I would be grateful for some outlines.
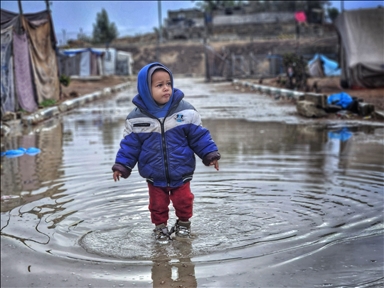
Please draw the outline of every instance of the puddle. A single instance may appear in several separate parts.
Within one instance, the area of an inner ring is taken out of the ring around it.
[[[187,277],[192,286],[223,287],[223,281],[229,285],[240,283],[242,287],[254,287],[267,282],[256,282],[255,270],[272,272],[263,276],[274,284],[283,283],[298,287],[304,278],[292,276],[284,282],[283,272],[292,269],[310,270],[309,261],[318,261],[309,286],[348,285],[382,282],[383,247],[382,242],[383,230],[384,127],[379,125],[318,121],[305,123],[292,112],[295,107],[287,106],[265,109],[272,104],[264,98],[249,94],[238,95],[212,92],[207,98],[206,83],[193,85],[188,82],[185,89],[186,97],[203,115],[203,123],[211,132],[222,154],[219,172],[198,162],[191,188],[195,196],[192,224],[193,239],[186,243],[175,241],[165,246],[155,244],[151,235],[153,226],[150,222],[146,184],[135,168],[129,179],[113,183],[111,169],[121,137],[125,118],[133,104],[112,99],[96,102],[39,126],[35,131],[2,140],[6,150],[21,147],[37,147],[42,151],[33,157],[26,155],[15,158],[1,158],[1,238],[7,240],[4,245],[22,245],[31,252],[26,256],[13,256],[14,261],[20,257],[27,263],[49,255],[55,270],[68,269],[63,259],[73,259],[80,265],[93,262],[103,266],[103,280],[147,287],[170,278],[175,284]],[[348,247],[360,252],[369,247],[374,248],[371,253],[358,254],[360,258],[346,260],[351,252]],[[99,279],[84,266],[79,275],[84,279]],[[121,278],[115,271],[128,265],[133,270]],[[147,272],[133,279],[126,276],[140,268]],[[324,282],[327,266],[332,267],[331,281]],[[171,206],[169,226],[176,220]],[[24,271],[35,271],[35,266],[28,263]],[[366,277],[356,271],[370,270]],[[2,275],[9,271],[2,267]],[[341,254],[335,258],[334,250]],[[271,273],[281,273],[277,278]]]

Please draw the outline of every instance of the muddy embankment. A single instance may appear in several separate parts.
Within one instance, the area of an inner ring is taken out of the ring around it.
[[[210,70],[211,75],[226,78],[231,69],[228,64],[225,71],[223,67],[223,59],[230,60],[232,54],[235,55],[249,57],[250,54],[257,56],[257,72],[253,75],[246,75],[242,76],[238,74],[229,78],[246,78],[251,81],[254,77],[254,82],[260,80],[260,72],[264,75],[268,74],[270,70],[270,65],[267,58],[268,53],[282,55],[285,53],[297,53],[308,58],[317,53],[328,55],[332,55],[337,58],[339,46],[337,36],[330,36],[332,37],[293,39],[256,40],[216,41],[208,41],[209,49],[205,50],[203,40],[186,41],[188,40],[169,41],[164,43],[158,44],[154,41],[145,41],[132,44],[127,41],[120,40],[115,42],[114,47],[123,51],[131,52],[133,56],[133,72],[135,74],[145,65],[151,62],[160,61],[171,69],[173,73],[188,76],[204,77],[206,69],[205,55],[209,56]],[[315,83],[317,87],[316,92],[328,94],[337,93],[343,91],[366,102],[374,105],[377,110],[384,110],[384,88],[376,89],[347,90],[340,87],[340,81],[339,77],[326,77],[324,78],[309,78],[308,83],[309,87],[313,87]],[[275,87],[282,87],[276,82],[276,78],[268,78],[263,77],[263,84]],[[219,73],[224,71],[228,72],[224,76]],[[245,60],[244,66],[250,64]]]
[[[169,41],[165,43],[158,44],[153,42],[131,44],[121,41],[114,44],[113,47],[120,50],[132,53],[134,62],[133,68],[135,74],[145,65],[151,62],[158,60],[171,69],[174,74],[180,74],[198,76],[205,76],[205,52],[203,40],[185,41],[187,40],[180,40],[178,41]],[[226,57],[233,54],[247,56],[251,53],[254,55],[282,54],[290,52],[297,52],[303,55],[312,55],[316,53],[329,54],[337,55],[338,43],[336,35],[335,37],[319,38],[312,38],[297,40],[293,39],[257,40],[244,40],[217,42],[208,41],[208,45],[213,49],[207,49],[207,54],[211,61],[215,58]]]

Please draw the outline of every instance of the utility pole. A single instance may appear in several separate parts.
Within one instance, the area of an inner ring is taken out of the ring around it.
[[[23,26],[22,21],[19,20],[17,26],[16,24],[17,29],[17,33],[20,34],[23,32]],[[19,12],[20,15],[23,15],[23,11],[22,7],[21,0],[18,0],[18,4]],[[18,18],[21,19],[21,17]]]
[[[161,5],[161,0],[158,0],[158,15],[159,21],[158,38],[156,52],[156,61],[160,62],[160,44],[162,41],[162,22]]]
[[[208,30],[208,17],[210,17],[211,16],[207,14],[209,13],[207,12],[204,13],[205,19],[204,24],[204,46],[205,64],[205,77],[207,82],[209,82],[211,80],[210,73],[209,64],[207,43],[209,31]]]
[[[162,43],[162,20],[161,5],[161,0],[158,0],[158,9],[159,25],[159,42]]]
[[[50,7],[49,0],[45,0],[46,6],[46,11],[47,9],[50,13]]]
[[[21,0],[18,0],[19,14],[21,14],[22,16],[23,12],[22,7]]]

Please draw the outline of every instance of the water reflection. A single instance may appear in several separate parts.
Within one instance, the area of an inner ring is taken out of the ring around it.
[[[14,149],[18,147],[40,147],[41,153],[31,156],[26,154],[16,158],[2,158],[1,168],[2,172],[1,179],[1,196],[13,200],[2,202],[1,209],[2,212],[9,211],[16,207],[41,199],[51,196],[57,191],[57,186],[40,193],[39,189],[49,186],[51,182],[61,177],[61,173],[59,169],[62,163],[62,124],[56,119],[47,122],[36,131],[30,134],[14,137],[4,143],[5,150]]]
[[[187,239],[183,241],[173,241],[171,245],[177,250],[177,259],[173,259],[170,257],[166,257],[167,253],[167,248],[159,244],[153,247],[152,257],[153,261],[151,272],[153,284],[153,287],[162,287],[160,286],[169,287],[197,287],[197,283],[195,275],[195,264],[191,260],[193,253],[191,241]]]
[[[213,171],[199,162],[192,186],[196,201],[192,227],[197,236],[190,244],[178,246],[178,242],[166,247],[158,247],[153,243],[152,226],[149,219],[147,190],[145,182],[135,169],[129,179],[114,183],[111,176],[111,168],[121,137],[126,111],[119,112],[119,107],[97,103],[91,108],[84,108],[65,117],[62,122],[52,121],[33,133],[10,138],[5,143],[6,149],[33,146],[40,148],[41,153],[33,157],[26,155],[16,158],[1,158],[1,236],[18,240],[38,253],[83,260],[140,265],[150,265],[153,286],[163,283],[197,286],[195,272],[197,264],[250,259],[272,259],[270,265],[278,266],[293,262],[302,263],[308,258],[341,243],[345,244],[383,234],[383,180],[384,174],[383,143],[384,129],[380,127],[362,126],[348,126],[348,139],[333,136],[342,126],[289,124],[274,122],[261,123],[242,120],[204,120],[204,125],[209,128],[223,156],[220,165],[220,172]],[[379,272],[373,272],[371,280],[377,278]]]

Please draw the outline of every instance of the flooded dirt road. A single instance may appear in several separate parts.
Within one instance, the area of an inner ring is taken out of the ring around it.
[[[384,125],[370,122],[347,122],[304,119],[297,116],[294,104],[279,105],[271,98],[253,93],[236,93],[228,83],[205,84],[202,79],[175,78],[175,83],[202,115],[204,124],[211,132],[221,152],[220,171],[204,166],[199,160],[191,187],[195,197],[194,215],[191,220],[194,237],[189,241],[174,241],[167,246],[154,243],[148,207],[147,186],[135,167],[129,179],[113,182],[111,170],[122,135],[126,115],[133,107],[131,101],[136,88],[117,94],[111,99],[95,102],[26,131],[22,134],[2,139],[5,149],[36,147],[42,152],[34,156],[25,155],[14,158],[1,157],[1,287],[381,287],[384,283],[383,209],[384,197]],[[171,206],[170,225],[176,220]]]

